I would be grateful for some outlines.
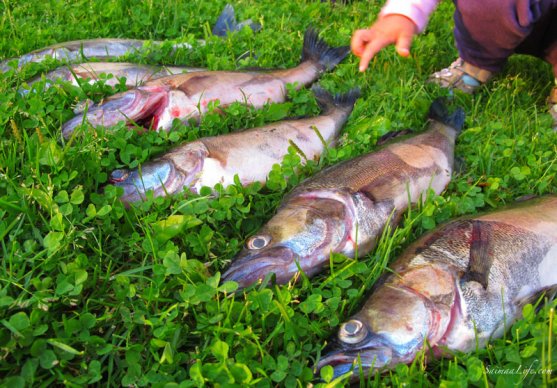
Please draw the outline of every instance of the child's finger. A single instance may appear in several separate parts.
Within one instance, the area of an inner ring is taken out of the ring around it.
[[[413,35],[401,34],[398,38],[396,44],[396,50],[398,54],[404,57],[406,57],[410,55],[410,49],[413,38]]]
[[[351,49],[354,54],[360,58],[363,53],[365,48],[371,39],[373,35],[369,29],[363,29],[355,31],[352,37],[351,42]]]
[[[359,71],[361,72],[365,71],[368,67],[370,61],[380,50],[392,42],[379,37],[377,37],[369,42],[365,48],[360,60]]]

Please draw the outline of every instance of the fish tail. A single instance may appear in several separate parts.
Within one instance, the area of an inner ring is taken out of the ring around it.
[[[261,25],[252,21],[251,19],[238,23],[237,23],[233,6],[231,4],[227,4],[217,20],[212,30],[212,34],[216,36],[224,37],[231,31],[238,31],[242,29],[247,24],[255,33],[261,29]]]
[[[318,37],[318,32],[310,27],[305,31],[302,56],[301,60],[302,62],[310,60],[317,63],[325,70],[331,70],[347,56],[350,51],[349,46],[333,47],[329,46],[326,42]]]
[[[446,100],[442,98],[438,98],[433,101],[430,107],[428,116],[432,119],[440,122],[455,129],[460,133],[464,125],[465,118],[465,114],[464,110],[459,106],[454,112],[450,113],[447,106]]]
[[[320,86],[314,85],[312,89],[318,103],[322,110],[327,111],[333,108],[348,109],[352,109],[356,101],[360,96],[360,89],[356,87],[343,94],[337,94],[333,96],[332,94]]]

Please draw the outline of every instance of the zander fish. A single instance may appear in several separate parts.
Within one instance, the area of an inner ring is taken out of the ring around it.
[[[32,85],[40,80],[44,77],[47,81],[45,89],[51,86],[52,83],[58,80],[67,81],[73,85],[78,86],[83,82],[93,83],[97,82],[102,74],[107,75],[111,75],[114,77],[106,79],[106,84],[112,86],[119,84],[121,78],[124,77],[126,86],[130,88],[136,87],[142,85],[151,80],[171,75],[200,71],[204,71],[207,69],[172,66],[157,66],[118,62],[90,62],[86,63],[64,66],[30,80],[27,84]],[[29,91],[25,89],[20,89],[20,92],[24,94]]]
[[[108,127],[122,121],[135,122],[149,128],[169,130],[175,118],[186,122],[191,119],[199,119],[208,109],[209,104],[218,100],[223,107],[235,102],[244,102],[258,108],[268,103],[286,101],[286,85],[297,83],[298,89],[314,82],[324,71],[333,69],[349,53],[349,46],[332,48],[319,38],[316,31],[310,28],[306,31],[301,62],[297,67],[291,69],[260,72],[209,71],[175,75],[153,80],[138,88],[109,97],[104,104],[92,107],[85,113],[78,115],[63,125],[63,135],[68,138],[77,126],[86,121],[95,127],[100,125]]]
[[[422,237],[410,246],[391,266],[392,271],[379,280],[378,285],[361,310],[341,326],[337,337],[332,340],[318,364],[319,370],[327,365],[333,366],[335,378],[354,369],[353,378],[412,361],[427,342],[437,356],[447,353],[447,349],[465,352],[473,351],[477,346],[483,347],[490,338],[500,337],[520,316],[524,305],[535,301],[544,292],[551,292],[557,290],[557,196],[549,196],[528,201],[516,206],[480,216],[455,220]]]
[[[249,238],[244,249],[223,276],[223,280],[234,280],[243,288],[261,279],[270,273],[276,274],[276,283],[286,283],[299,271],[298,266],[309,276],[316,274],[329,262],[330,254],[334,252],[354,257],[356,250],[360,256],[370,252],[389,220],[395,225],[404,211],[412,204],[417,203],[430,186],[438,194],[444,190],[451,178],[455,140],[464,123],[464,112],[460,109],[449,115],[440,101],[435,101],[430,108],[431,123],[425,132],[387,146],[379,150],[328,168],[300,185],[285,199],[274,217],[255,235]]]
[[[220,136],[203,138],[180,146],[135,170],[115,170],[110,177],[110,183],[125,189],[121,200],[126,203],[138,201],[145,197],[146,191],[153,190],[156,197],[182,191],[186,186],[196,193],[203,186],[214,187],[218,182],[226,186],[234,183],[234,176],[238,175],[241,183],[245,185],[255,182],[265,183],[266,179],[274,164],[280,163],[287,153],[290,142],[295,143],[308,159],[317,159],[324,150],[323,140],[328,143],[335,140],[349,116],[360,91],[356,89],[342,95],[332,96],[323,89],[314,86],[313,90],[319,103],[323,110],[322,114],[316,117],[283,121],[244,131]],[[316,129],[322,137],[317,134]]]
[[[18,69],[31,62],[41,62],[49,58],[70,62],[76,62],[89,59],[106,60],[115,58],[134,53],[143,50],[147,42],[154,46],[160,46],[165,42],[159,41],[149,41],[134,39],[118,39],[102,38],[100,39],[80,40],[61,43],[49,46],[29,53],[17,58],[17,67]],[[219,36],[225,36],[230,31],[236,31],[248,25],[255,31],[260,30],[260,25],[249,20],[239,23],[236,22],[234,11],[233,7],[228,3],[218,19],[212,30],[213,34]],[[4,72],[10,69],[9,63],[15,59],[13,58],[0,62],[0,71]],[[173,50],[183,49],[190,49],[191,45],[187,43],[177,43],[173,45]]]

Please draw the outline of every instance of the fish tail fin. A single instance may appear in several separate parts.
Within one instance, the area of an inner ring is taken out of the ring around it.
[[[333,47],[329,46],[324,40],[320,39],[316,30],[310,27],[306,31],[304,37],[304,41],[301,61],[303,62],[309,60],[316,62],[324,69],[321,70],[331,70],[347,56],[350,51],[350,46]]]
[[[318,103],[322,110],[327,111],[334,108],[344,109],[348,109],[351,111],[356,101],[360,96],[361,93],[359,88],[356,87],[343,94],[339,94],[333,95],[329,92],[320,86],[314,85],[311,89],[315,96]]]
[[[237,23],[233,6],[231,4],[227,4],[217,20],[212,30],[212,34],[216,36],[224,37],[231,31],[238,31],[242,29],[247,24],[255,33],[261,29],[261,25],[252,21],[251,19],[238,23]]]
[[[237,25],[234,8],[231,4],[226,4],[225,8],[219,16],[212,30],[213,35],[219,36],[223,37],[227,35],[229,31],[236,31]]]
[[[440,122],[455,129],[460,133],[463,129],[465,118],[465,114],[464,110],[460,106],[454,112],[450,113],[447,106],[446,100],[442,98],[438,98],[433,101],[430,107],[428,116],[432,119]]]

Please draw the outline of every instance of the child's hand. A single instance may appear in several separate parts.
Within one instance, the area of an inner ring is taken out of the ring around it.
[[[398,54],[405,57],[410,55],[410,48],[413,37],[417,31],[417,27],[413,21],[405,16],[396,14],[389,14],[378,19],[369,29],[358,30],[352,35],[351,46],[352,52],[357,56],[361,58],[359,69],[362,72],[366,70],[371,59],[383,48],[391,44],[395,44]]]

